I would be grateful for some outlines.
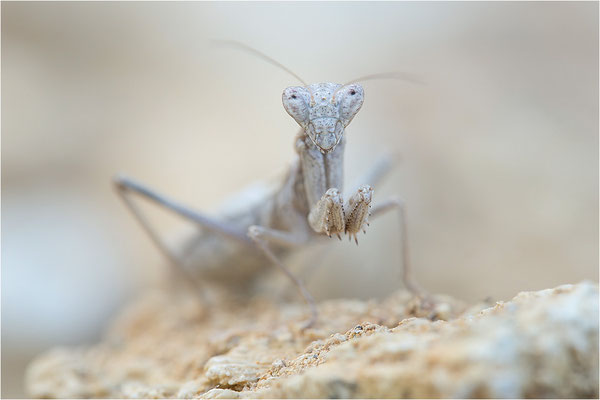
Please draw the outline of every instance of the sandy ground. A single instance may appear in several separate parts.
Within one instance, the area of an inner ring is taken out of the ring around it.
[[[598,286],[589,282],[536,292],[522,292],[510,301],[468,307],[450,298],[436,297],[435,303],[427,304],[405,292],[398,292],[383,301],[334,300],[320,303],[321,316],[314,327],[301,330],[302,320],[307,316],[303,307],[296,304],[276,304],[261,298],[238,304],[217,296],[218,302],[208,306],[187,293],[171,294],[161,291],[148,293],[123,311],[100,343],[91,347],[56,348],[37,358],[28,369],[27,388],[32,397],[235,398],[323,398],[476,397],[525,398],[598,397]]]

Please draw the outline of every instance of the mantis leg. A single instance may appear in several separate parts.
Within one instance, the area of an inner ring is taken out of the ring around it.
[[[272,263],[274,263],[295,285],[309,306],[311,315],[304,325],[304,329],[314,325],[318,317],[318,312],[315,300],[299,278],[294,275],[283,263],[277,256],[269,245],[270,244],[291,248],[300,246],[308,242],[308,236],[300,233],[292,233],[260,226],[255,225],[248,227],[248,235],[256,244]]]
[[[402,278],[406,288],[416,295],[422,297],[427,297],[426,291],[422,289],[415,279],[414,274],[410,260],[408,241],[406,218],[405,202],[399,198],[392,198],[377,205],[372,208],[371,213],[372,218],[382,215],[391,210],[396,209],[399,213],[399,221],[401,240],[402,266]]]
[[[398,158],[397,154],[386,154],[378,159],[364,174],[358,182],[369,182],[369,185],[355,185],[355,192],[348,196],[348,200],[344,206],[344,222],[345,226],[344,231],[348,234],[350,241],[353,236],[358,246],[357,232],[364,230],[364,225],[368,225],[368,215],[371,208],[371,201],[373,193],[373,187],[379,185],[386,175],[388,175]]]
[[[374,164],[369,167],[366,171],[355,183],[352,187],[355,192],[364,182],[366,182],[375,189],[381,182],[389,173],[395,165],[397,161],[398,156],[394,154],[385,154],[377,160]]]
[[[360,179],[357,180],[358,183],[352,186],[357,190],[360,188],[359,182],[370,182],[373,187],[377,187],[381,182],[389,173],[397,161],[397,156],[394,154],[386,154],[379,158],[374,164],[370,166]],[[307,278],[311,277],[313,273],[321,267],[323,257],[319,257],[319,258],[309,263],[309,267],[303,271],[303,276]],[[314,240],[324,243],[327,238],[328,237],[318,236]],[[325,249],[321,250],[325,252]]]
[[[199,225],[203,228],[222,235],[228,238],[253,246],[252,242],[241,228],[206,216],[163,195],[162,195],[130,178],[122,176],[118,176],[114,178],[114,183],[118,193],[128,208],[139,222],[155,244],[160,250],[173,264],[178,265],[182,264],[181,260],[176,256],[173,253],[159,236],[146,217],[134,202],[130,195],[134,193],[155,203]]]

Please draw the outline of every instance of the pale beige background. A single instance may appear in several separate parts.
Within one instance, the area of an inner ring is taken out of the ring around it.
[[[92,343],[121,304],[140,289],[162,278],[163,261],[111,190],[110,177],[121,170],[200,209],[209,210],[249,182],[278,175],[292,160],[292,140],[298,128],[279,103],[283,88],[298,83],[287,74],[247,54],[210,46],[209,39],[239,39],[274,57],[309,81],[346,81],[365,74],[398,70],[418,74],[427,84],[422,86],[393,81],[367,81],[365,106],[347,131],[347,175],[350,181],[387,149],[401,152],[403,163],[376,194],[376,200],[397,192],[408,202],[412,257],[424,287],[469,300],[485,298],[506,299],[523,290],[540,289],[587,279],[598,280],[598,3],[592,3],[124,3],[2,3],[2,396],[20,396],[23,366],[35,354],[54,344]],[[304,253],[311,259],[322,257],[321,268],[310,276],[311,289],[320,297],[381,297],[398,287],[398,237],[394,218],[373,223],[360,245],[332,243],[333,251]],[[154,213],[165,232],[178,229],[178,220]],[[301,256],[291,262],[302,265]]]

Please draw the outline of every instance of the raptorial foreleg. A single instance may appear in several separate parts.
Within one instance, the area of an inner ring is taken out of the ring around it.
[[[326,233],[330,238],[332,234],[336,234],[340,240],[341,238],[340,233],[344,232],[345,223],[343,199],[341,194],[337,188],[330,188],[326,192],[312,209],[308,217],[309,224],[314,231],[318,233]]]
[[[348,233],[350,240],[353,236],[357,246],[358,244],[357,233],[362,230],[364,233],[365,228],[368,224],[369,213],[371,208],[371,202],[373,193],[373,189],[368,185],[362,185],[349,199],[346,207],[345,228],[345,232]]]

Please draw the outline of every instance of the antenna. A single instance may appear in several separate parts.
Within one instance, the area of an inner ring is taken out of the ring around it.
[[[304,86],[308,86],[306,82],[291,70],[275,60],[261,52],[243,43],[235,41],[229,40],[212,40],[211,42],[216,45],[233,48],[251,53],[253,55],[285,71],[294,77],[301,82]]]
[[[359,77],[351,80],[345,83],[344,85],[360,82],[368,80],[377,80],[394,79],[403,81],[415,84],[425,85],[425,82],[421,80],[418,76],[413,74],[395,71],[391,71],[393,72],[388,72],[372,74]]]

